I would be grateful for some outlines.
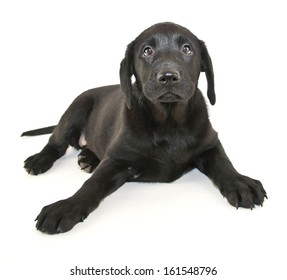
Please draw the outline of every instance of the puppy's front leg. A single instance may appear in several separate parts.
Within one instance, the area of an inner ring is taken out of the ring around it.
[[[124,184],[132,174],[131,168],[122,164],[116,162],[110,159],[101,161],[91,178],[87,180],[79,190],[72,196],[64,200],[59,201],[44,207],[40,213],[36,218],[37,222],[36,226],[38,230],[49,234],[62,233],[71,230],[77,222],[82,222],[99,204],[101,200]]]
[[[237,208],[241,207],[253,209],[254,205],[262,205],[265,196],[267,198],[266,192],[263,187],[260,181],[256,180],[240,174],[236,171],[226,154],[220,142],[219,142],[217,146],[212,149],[205,152],[197,159],[196,164],[198,169],[209,177],[219,189],[223,196],[226,197],[229,203]]]

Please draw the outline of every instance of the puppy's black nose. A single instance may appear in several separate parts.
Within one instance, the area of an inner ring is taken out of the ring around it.
[[[180,76],[178,72],[176,71],[162,71],[158,73],[157,78],[158,82],[162,84],[173,83],[178,82],[180,78]]]

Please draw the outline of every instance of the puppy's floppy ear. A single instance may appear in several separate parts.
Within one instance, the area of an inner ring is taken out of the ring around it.
[[[204,71],[206,75],[208,88],[207,89],[207,95],[209,100],[212,105],[214,105],[216,101],[216,98],[214,88],[214,76],[212,62],[205,44],[203,41],[199,40],[200,45],[201,49],[202,61],[201,70],[203,73]]]
[[[128,108],[131,109],[132,97],[132,85],[131,78],[134,73],[133,68],[133,58],[134,46],[134,42],[133,42],[129,44],[125,53],[125,56],[121,63],[120,68],[120,79],[121,89],[125,95],[126,99],[126,103]]]

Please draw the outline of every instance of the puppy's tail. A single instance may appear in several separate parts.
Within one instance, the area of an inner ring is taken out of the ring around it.
[[[21,138],[23,136],[36,136],[41,135],[48,134],[52,133],[54,129],[57,126],[55,125],[53,126],[51,126],[37,129],[24,132],[21,134]]]

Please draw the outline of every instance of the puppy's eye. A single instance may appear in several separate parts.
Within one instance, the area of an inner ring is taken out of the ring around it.
[[[153,49],[149,46],[148,46],[144,48],[143,51],[142,55],[145,57],[148,57],[153,55],[154,53]]]
[[[190,45],[186,44],[184,46],[183,44],[182,51],[183,53],[187,55],[193,55],[193,52]]]

